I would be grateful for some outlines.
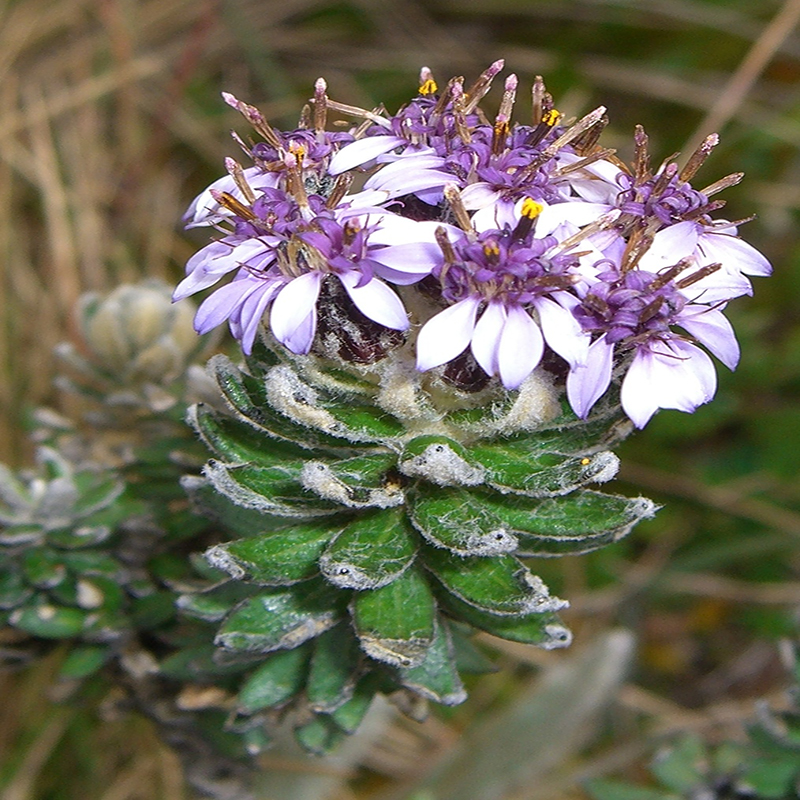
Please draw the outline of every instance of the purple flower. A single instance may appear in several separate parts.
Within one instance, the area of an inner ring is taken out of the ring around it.
[[[533,234],[533,221],[542,208],[540,204],[528,200],[514,228],[489,229],[474,235],[462,234],[458,240],[445,245],[445,264],[433,271],[442,286],[442,297],[452,305],[436,315],[423,326],[417,341],[417,369],[425,371],[450,361],[469,347],[478,364],[490,376],[499,376],[505,388],[516,389],[538,365],[543,355],[545,342],[572,366],[582,364],[586,357],[589,340],[571,309],[577,300],[567,292],[575,283],[574,269],[578,263],[576,256],[552,252],[559,241],[553,236],[538,238]]]
[[[236,272],[233,281],[218,289],[201,304],[194,323],[198,333],[205,333],[228,319],[233,336],[241,340],[244,351],[250,353],[262,316],[270,309],[270,326],[275,337],[295,354],[309,353],[317,328],[317,301],[323,281],[329,276],[338,279],[357,309],[372,321],[395,330],[406,330],[410,325],[400,298],[382,279],[401,284],[413,283],[428,275],[440,258],[432,225],[418,224],[381,209],[341,207],[328,211],[320,198],[308,197],[308,208],[320,212],[307,221],[297,201],[276,189],[267,191],[252,207],[253,218],[237,220],[237,232],[203,248],[187,263],[187,275],[176,289],[174,299],[180,299],[212,285],[229,272]]]
[[[584,363],[573,365],[567,378],[567,395],[572,408],[579,417],[586,418],[593,406],[610,386],[616,354],[631,360],[622,382],[621,399],[623,410],[637,427],[644,427],[658,407],[691,411],[712,398],[716,387],[716,377],[711,359],[685,335],[672,331],[673,326],[682,328],[698,342],[706,347],[732,370],[738,363],[739,347],[731,326],[719,308],[690,301],[681,289],[682,282],[691,283],[692,275],[681,277],[685,264],[657,275],[639,269],[623,273],[611,270],[602,274],[573,311],[585,331],[599,335],[591,345]]]

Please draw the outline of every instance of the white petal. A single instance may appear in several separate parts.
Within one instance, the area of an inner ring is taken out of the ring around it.
[[[432,317],[420,330],[417,342],[417,370],[425,371],[450,361],[464,351],[469,344],[475,328],[475,317],[480,301],[480,297],[468,297]]]
[[[377,272],[391,280],[389,273],[385,274],[381,266],[389,268],[393,274],[399,273],[406,274],[411,278],[410,282],[414,282],[431,273],[433,269],[443,261],[442,253],[438,245],[425,243],[410,243],[378,248],[370,249],[370,260],[377,262]]]
[[[590,340],[590,336],[584,332],[572,312],[549,298],[542,297],[534,300],[534,305],[539,315],[540,324],[545,340],[551,349],[567,361],[572,368],[586,362]]]
[[[232,212],[222,206],[216,201],[211,193],[212,189],[221,192],[225,192],[242,201],[246,200],[231,175],[226,175],[211,184],[195,198],[184,215],[187,228],[211,225],[223,218],[234,216]],[[264,172],[258,165],[243,170],[245,179],[252,189],[274,188],[278,185],[279,177],[278,173]]]
[[[605,392],[610,384],[612,373],[614,345],[606,342],[605,334],[590,346],[585,365],[574,367],[569,372],[566,383],[569,402],[576,415],[582,419],[587,417],[594,404]]]
[[[410,170],[433,170],[441,168],[445,163],[445,159],[432,152],[428,154],[411,156],[393,161],[382,166],[364,184],[364,188],[382,188],[382,182],[395,179]]]
[[[317,323],[317,312],[316,307],[313,307],[308,315],[302,320],[291,334],[286,339],[283,343],[290,351],[296,354],[303,355],[307,354],[310,350],[314,339]]]
[[[464,205],[468,210],[478,210],[494,203],[501,197],[500,191],[491,189],[491,184],[484,182],[478,182],[467,186],[461,192],[461,198]]]
[[[219,288],[207,297],[199,306],[194,319],[195,330],[202,335],[213,329],[230,317],[239,308],[246,298],[260,287],[260,282],[252,280],[245,279],[233,281]]]
[[[409,326],[408,316],[402,302],[395,292],[380,280],[374,278],[362,286],[357,286],[361,276],[353,270],[338,277],[356,306],[365,316],[381,325],[396,330],[407,330]]]
[[[722,233],[705,232],[699,236],[699,247],[706,259],[704,263],[721,262],[726,269],[739,271],[745,274],[765,277],[772,274],[772,267],[769,261],[756,249],[738,237]]]
[[[405,139],[392,135],[378,135],[363,138],[345,146],[332,156],[328,170],[331,175],[336,175],[367,163],[397,147],[408,145]]]
[[[657,408],[673,409],[690,412],[711,399],[716,391],[716,374],[710,357],[696,346],[678,339],[673,339],[668,342],[656,341],[639,349],[622,384],[621,397],[623,409],[637,427],[643,427]]]
[[[732,326],[721,310],[701,307],[686,306],[676,322],[706,347],[730,369],[734,370],[738,364],[740,353],[740,349]]]
[[[654,359],[647,349],[642,348],[636,354],[622,382],[620,399],[624,411],[637,428],[643,428],[659,407],[658,394],[651,378],[651,366]]]
[[[516,390],[540,362],[544,348],[544,341],[539,327],[525,310],[513,305],[507,312],[507,318],[501,336],[498,351],[498,369],[504,388]]]
[[[282,285],[278,280],[265,286],[259,295],[249,297],[246,302],[242,304],[239,323],[241,328],[241,342],[243,352],[248,355],[252,352],[252,348],[259,325],[267,307],[280,289]]]
[[[234,245],[228,240],[213,242],[194,255],[187,264],[187,275],[177,286],[173,295],[173,300],[178,300],[211,286],[228,273],[257,259],[259,268],[266,266],[263,260],[272,261],[272,250],[261,239],[248,239]]]
[[[498,354],[500,339],[507,316],[503,303],[492,301],[488,306],[476,324],[471,343],[471,350],[477,362],[488,375],[493,376],[497,374],[499,369]]]
[[[274,335],[277,339],[295,352],[300,352],[289,345],[298,330],[303,328],[315,307],[321,284],[322,275],[318,272],[308,272],[292,280],[277,294],[272,307],[270,317],[270,325]]]
[[[580,228],[591,223],[612,210],[611,206],[599,203],[583,202],[567,202],[546,206],[536,220],[536,235],[540,238],[553,233],[559,225],[566,221]]]
[[[383,170],[372,177],[365,185],[365,190],[386,191],[391,199],[416,192],[444,186],[448,183],[452,182],[453,178],[452,174],[430,169],[419,169],[409,168],[399,173],[388,177],[383,175]]]
[[[674,266],[682,259],[692,255],[696,248],[699,236],[698,224],[692,221],[684,221],[668,227],[655,233],[652,244],[639,262],[639,269],[655,273],[666,267]]]

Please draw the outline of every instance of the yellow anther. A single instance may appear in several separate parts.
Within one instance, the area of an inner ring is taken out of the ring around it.
[[[591,459],[587,457],[583,457],[580,462],[582,466],[586,466],[590,464],[591,463]]]
[[[558,120],[561,118],[561,114],[554,108],[542,114],[542,122],[547,125],[551,127],[557,124]]]
[[[498,244],[495,242],[486,242],[483,247],[484,254],[488,257],[494,256],[496,257],[500,255],[500,250]]]
[[[438,87],[436,83],[432,78],[426,79],[419,88],[419,94],[425,96],[434,94],[438,91]]]
[[[532,220],[537,218],[540,215],[544,208],[542,204],[537,202],[530,198],[525,198],[521,207],[521,213],[523,217],[526,217]]]
[[[303,160],[306,152],[305,146],[297,142],[291,141],[289,145],[289,151],[295,158],[297,165],[301,166]]]

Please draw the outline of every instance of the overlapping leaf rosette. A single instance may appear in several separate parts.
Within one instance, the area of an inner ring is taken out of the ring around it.
[[[115,474],[72,464],[55,451],[42,447],[38,454],[39,470],[16,473],[0,464],[0,620],[18,634],[4,653],[4,660],[13,662],[48,641],[67,640],[74,644],[62,668],[62,675],[79,678],[100,668],[130,640],[136,626],[130,615],[134,598],[151,590],[150,583],[121,559],[114,546],[119,543],[119,526],[139,510],[136,504],[123,500],[124,485]]]
[[[186,214],[189,227],[211,226],[218,235],[192,258],[174,296],[180,299],[232,277],[204,299],[194,321],[201,334],[227,321],[247,357],[241,366],[220,355],[208,366],[229,406],[228,414],[196,406],[190,421],[214,454],[201,477],[185,481],[198,506],[217,517],[232,536],[207,550],[206,561],[228,578],[179,600],[183,613],[214,627],[214,648],[197,652],[196,677],[208,681],[222,664],[242,674],[234,707],[241,717],[292,710],[301,742],[318,751],[355,726],[376,690],[456,704],[466,697],[458,670],[478,661],[466,634],[473,629],[545,647],[563,646],[570,638],[556,613],[565,607],[530,570],[528,558],[587,552],[613,542],[654,511],[651,501],[602,493],[595,485],[613,478],[619,461],[607,448],[662,407],[691,411],[714,396],[716,378],[709,352],[733,369],[739,348],[723,311],[727,300],[752,291],[748,276],[769,274],[768,262],[737,236],[737,224],[710,216],[722,203],[710,197],[741,178],[735,174],[699,191],[689,183],[717,140],[712,135],[681,169],[673,159],[651,168],[644,131],[636,131],[634,164],[627,167],[597,142],[607,121],[602,107],[567,125],[538,77],[533,85],[531,123],[511,122],[518,80],[509,75],[493,122],[478,107],[503,65],[497,61],[468,89],[458,77],[441,89],[423,68],[418,96],[394,115],[332,102],[321,79],[296,131],[278,132],[253,107],[226,95],[264,141],[237,140],[251,164],[227,160],[228,174],[199,195]],[[351,119],[351,127],[331,134],[325,124],[333,112]]]

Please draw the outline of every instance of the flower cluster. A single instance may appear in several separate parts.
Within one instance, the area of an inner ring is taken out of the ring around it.
[[[643,427],[659,407],[691,411],[714,396],[717,375],[706,349],[733,370],[738,361],[738,344],[723,311],[728,300],[753,291],[748,276],[767,276],[772,268],[763,256],[737,236],[737,224],[711,216],[725,204],[713,196],[742,179],[736,173],[698,191],[690,183],[718,141],[710,135],[681,169],[673,158],[651,169],[646,132],[636,128],[633,165],[626,166],[598,142],[607,120],[603,106],[567,124],[538,76],[533,83],[531,124],[511,121],[519,82],[510,74],[493,121],[478,107],[504,65],[498,60],[469,87],[456,77],[440,90],[428,68],[421,70],[419,95],[393,116],[331,101],[322,78],[297,130],[279,133],[251,106],[225,94],[264,140],[254,145],[237,138],[252,167],[227,159],[227,174],[195,198],[186,215],[188,227],[213,226],[221,235],[190,259],[175,299],[209,288],[231,273],[234,279],[217,289],[200,306],[194,326],[202,334],[226,320],[248,354],[267,311],[273,336],[294,354],[328,353],[319,341],[333,314],[368,337],[387,329],[395,334],[369,350],[369,360],[383,359],[395,348],[412,349],[420,373],[436,370],[445,380],[453,363],[467,364],[481,386],[494,377],[507,390],[517,390],[536,369],[560,360],[569,404],[583,419],[614,382],[620,383],[622,408],[636,426]],[[349,132],[330,133],[325,126],[332,111],[354,120]]]

